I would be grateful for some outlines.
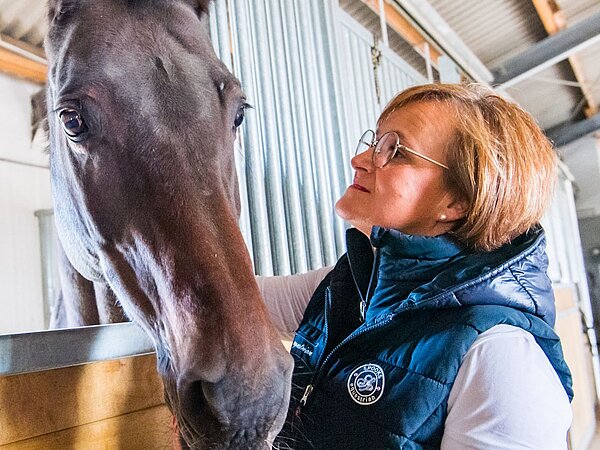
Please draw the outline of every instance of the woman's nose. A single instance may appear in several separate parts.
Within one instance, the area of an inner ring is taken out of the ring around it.
[[[351,165],[353,169],[357,170],[361,170],[370,171],[373,169],[372,158],[374,149],[372,147],[360,153],[355,155],[351,160]]]

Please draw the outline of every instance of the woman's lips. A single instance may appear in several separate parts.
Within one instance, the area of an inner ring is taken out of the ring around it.
[[[366,193],[370,192],[369,190],[357,183],[354,183],[350,186],[352,187],[363,192],[367,192]]]

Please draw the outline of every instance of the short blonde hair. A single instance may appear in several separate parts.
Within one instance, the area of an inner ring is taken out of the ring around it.
[[[535,226],[541,218],[552,196],[556,178],[557,156],[551,144],[533,118],[517,105],[506,100],[487,87],[476,84],[429,84],[410,88],[397,95],[385,108],[379,119],[378,125],[399,108],[415,102],[439,102],[451,108],[454,134],[448,145],[446,180],[450,189],[462,200],[467,202],[466,215],[451,232],[459,241],[476,250],[490,251],[499,247]]]

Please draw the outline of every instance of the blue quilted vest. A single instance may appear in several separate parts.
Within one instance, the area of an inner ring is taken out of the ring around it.
[[[554,305],[550,282],[545,273],[547,264],[543,231],[539,227],[496,251],[488,253],[472,253],[461,250],[447,237],[427,238],[404,235],[396,231],[374,228],[370,241],[355,230],[348,231],[348,253],[341,258],[313,295],[292,345],[295,366],[289,414],[282,432],[276,441],[280,448],[311,449],[435,449],[440,447],[447,411],[448,397],[464,355],[478,336],[498,324],[508,324],[522,328],[533,335],[556,371],[570,399],[573,395],[570,372],[564,360],[559,339],[552,329],[554,322]],[[359,305],[366,297],[369,302],[365,314]],[[415,258],[404,258],[407,249],[414,252]],[[377,249],[374,258],[371,245]]]

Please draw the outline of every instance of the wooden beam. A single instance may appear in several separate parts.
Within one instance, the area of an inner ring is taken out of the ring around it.
[[[565,22],[564,15],[554,0],[532,0],[538,14],[548,34],[550,35],[554,34],[564,28],[565,28]]]
[[[397,9],[386,1],[384,4],[384,8],[387,24],[405,40],[411,45],[416,48],[423,54],[426,48],[425,44],[428,42],[421,33],[408,20],[403,17]],[[435,49],[433,43],[429,42],[429,53],[432,63],[437,65],[441,53]],[[362,0],[372,11],[379,15],[379,4],[378,0]]]
[[[47,77],[47,65],[41,60],[44,56],[43,51],[35,47],[0,34],[0,71],[10,75],[29,80],[39,84],[45,84]],[[33,57],[27,57],[26,54],[31,54]]]
[[[586,77],[580,59],[576,54],[568,58],[578,83],[579,81],[580,88],[586,100],[587,105],[584,109],[584,113],[587,118],[594,116],[599,111],[598,106],[594,98],[593,92],[591,88],[590,81]]]
[[[5,34],[0,33],[0,42],[3,42],[17,49],[19,49],[36,57],[45,60],[46,58],[44,49],[20,40],[14,38]]]
[[[532,0],[532,1],[548,35],[552,35],[566,28],[566,20],[564,14],[554,0]],[[598,105],[595,100],[589,82],[586,78],[580,60],[577,55],[571,55],[568,59],[576,79],[579,85],[583,95],[586,101],[587,105],[584,109],[584,114],[589,118],[598,112]]]

